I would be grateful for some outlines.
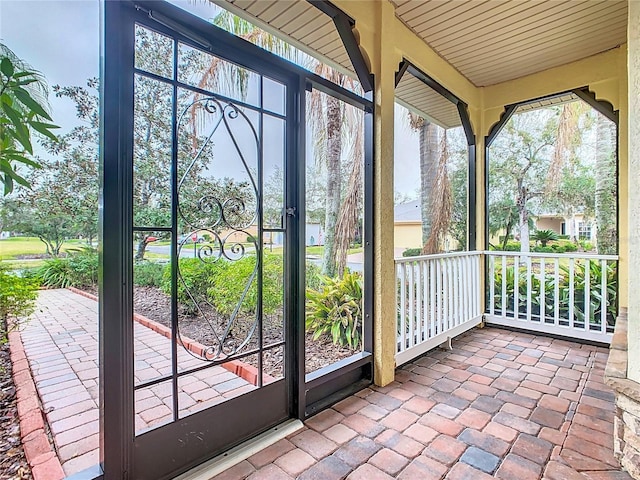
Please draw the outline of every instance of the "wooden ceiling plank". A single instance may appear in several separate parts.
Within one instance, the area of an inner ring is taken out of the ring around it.
[[[494,72],[499,75],[503,73],[499,70],[507,68],[510,72],[517,74],[514,78],[538,71],[542,69],[547,69],[567,63],[577,54],[584,58],[593,55],[587,47],[580,46],[579,41],[570,53],[563,47],[555,49],[551,52],[537,52],[524,57],[512,57],[505,63],[496,64],[494,67],[489,66],[472,71],[472,75],[476,76]]]
[[[401,14],[407,14],[415,9],[424,5],[426,1],[422,0],[408,0],[401,5],[397,5],[396,12],[399,12]]]
[[[551,29],[565,21],[565,17],[580,11],[579,7],[575,5],[566,7],[562,4],[557,4],[551,13],[546,10],[537,10],[526,11],[512,17],[506,21],[502,21],[493,25],[489,28],[477,31],[476,35],[464,37],[446,44],[432,46],[441,54],[446,57],[449,53],[468,50],[471,44],[476,49],[494,47],[499,44],[511,44],[516,43],[516,38],[529,36],[534,29],[552,24],[547,28]]]
[[[424,24],[414,26],[415,31],[425,32],[424,35],[429,37],[431,44],[445,44],[465,35],[469,35],[486,25],[495,23],[500,18],[508,18],[519,13],[522,9],[522,3],[512,2],[514,3],[501,3],[497,5],[490,10],[485,9],[483,4],[478,3],[475,9],[468,10],[465,14],[446,22],[439,23],[435,25]]]
[[[320,39],[314,43],[315,48],[319,50],[328,51],[332,51],[337,50],[347,52],[338,34],[334,35],[328,35],[325,39]]]
[[[560,66],[575,60],[574,57],[583,58],[594,55],[587,47],[583,49],[579,43],[571,51],[567,51],[567,48],[559,48],[560,52],[550,56],[547,51],[537,55],[532,55],[520,61],[497,65],[493,68],[488,68],[478,72],[474,71],[469,74],[478,82],[476,85],[487,86],[518,78],[544,70]]]
[[[460,54],[442,51],[438,52],[454,65],[464,65],[467,58],[471,61],[477,60],[477,50],[492,51],[494,56],[496,53],[505,54],[513,50],[524,48],[531,48],[531,46],[542,44],[548,38],[570,38],[572,33],[587,30],[600,29],[603,21],[608,21],[601,11],[593,11],[573,22],[561,21],[554,23],[539,21],[532,25],[525,31],[521,31],[515,35],[510,36],[506,33],[500,35],[500,39],[494,37],[491,42],[487,40],[477,40],[476,45],[476,54],[459,49]]]
[[[234,0],[232,3],[237,7],[242,9],[246,11],[249,7],[250,9],[252,5],[258,3],[257,0]]]
[[[433,11],[426,13],[412,19],[406,19],[406,22],[413,28],[417,30],[429,29],[430,32],[439,32],[449,27],[446,26],[458,24],[457,20],[459,19],[463,22],[471,17],[475,14],[477,15],[478,11],[489,7],[494,3],[487,0],[479,0],[472,2],[467,2],[463,4],[456,5],[447,3],[447,10]]]
[[[626,16],[619,18],[613,18],[601,23],[595,17],[593,25],[587,25],[573,33],[561,34],[548,38],[543,41],[534,40],[529,43],[517,44],[507,49],[496,49],[492,55],[485,56],[506,62],[509,58],[520,58],[522,55],[548,51],[560,47],[568,48],[569,44],[577,43],[590,46],[590,50],[595,54],[623,43],[626,23]],[[487,64],[485,60],[477,57],[464,62],[457,59],[451,59],[452,63],[459,69],[464,70]],[[616,32],[624,34],[616,38]]]
[[[269,7],[260,15],[260,19],[270,24],[287,10],[291,7],[291,2],[281,1],[273,1]]]
[[[279,29],[286,34],[294,36],[294,38],[298,39],[304,35],[306,29],[313,28],[314,22],[325,15],[314,7],[311,7],[311,9],[307,9],[303,14],[297,17]]]
[[[283,30],[283,27],[287,25],[307,12],[311,9],[318,11],[315,7],[305,2],[297,2],[289,4],[289,8],[271,22],[271,25],[280,30]]]
[[[441,15],[444,15],[452,9],[464,8],[465,0],[449,0],[445,2],[439,1],[427,1],[417,2],[417,6],[410,11],[403,14],[402,15],[406,22],[410,22],[415,18],[425,15],[431,18],[437,17]]]
[[[311,46],[319,42],[322,44],[326,44],[326,38],[335,35],[335,37],[339,39],[339,36],[335,27],[334,23],[327,16],[325,21],[322,25],[318,26],[314,26],[314,28],[308,30],[306,34],[300,37],[300,41],[307,43]]]
[[[491,25],[501,20],[510,18],[536,6],[527,1],[517,2],[490,2],[482,3],[478,2],[473,4],[474,8],[466,12],[475,13],[475,17],[468,19],[464,15],[459,23],[456,16],[451,17],[447,20],[443,21],[439,18],[432,18],[418,19],[410,23],[411,27],[417,31],[429,31],[428,35],[430,39],[437,39],[449,36],[459,36],[459,32],[472,32],[480,28],[484,25]]]
[[[276,2],[272,0],[260,0],[262,1],[257,1],[245,10],[250,14],[258,18],[262,18],[262,14]]]
[[[430,32],[420,28],[417,31],[423,32],[424,37],[428,37],[430,43],[433,47],[445,45],[453,47],[473,43],[476,39],[491,35],[502,31],[510,26],[516,18],[520,18],[527,19],[537,14],[547,12],[549,7],[539,3],[531,4],[529,3],[509,2],[510,8],[506,9],[502,8],[495,8],[487,12],[487,16],[478,15],[478,21],[462,25],[456,28],[450,28],[448,35],[436,36],[432,37]],[[559,9],[564,4],[569,2],[569,0],[562,2],[556,2],[554,5]]]

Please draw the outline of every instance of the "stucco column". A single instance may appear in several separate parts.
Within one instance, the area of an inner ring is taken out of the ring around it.
[[[394,28],[395,22],[394,9],[390,2],[378,2],[374,43],[376,59],[374,63],[375,85],[375,155],[374,183],[375,211],[374,217],[375,243],[374,259],[375,283],[374,349],[375,384],[382,386],[394,381],[396,340],[396,289],[394,259],[394,101],[395,90],[394,77],[398,65],[394,51]]]
[[[629,2],[628,31],[628,159],[629,213],[628,217],[629,225],[629,283],[628,334],[628,378],[640,383],[640,190],[638,186],[640,182],[640,1],[634,0]]]

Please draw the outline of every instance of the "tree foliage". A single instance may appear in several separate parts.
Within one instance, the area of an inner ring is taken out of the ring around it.
[[[529,220],[533,200],[540,201],[545,191],[544,181],[549,166],[556,134],[558,117],[557,110],[548,109],[516,114],[510,119],[490,149],[490,194],[495,200],[505,202],[511,195],[518,211],[518,228],[523,252],[529,252]]]
[[[99,85],[97,79],[89,79],[86,87],[52,87],[57,96],[69,98],[75,105],[79,124],[55,141],[50,139],[43,142],[43,146],[48,154],[47,158],[40,159],[43,168],[32,172],[28,178],[32,186],[30,190],[21,190],[18,194],[16,201],[7,201],[4,209],[8,211],[10,219],[7,223],[12,230],[37,237],[46,245],[47,253],[51,256],[57,256],[65,239],[70,237],[81,236],[91,243],[97,234],[98,220],[98,150],[99,118],[97,90]]]
[[[505,243],[510,233],[513,216],[507,205],[515,204],[518,214],[518,223],[522,250],[527,251],[529,246],[528,235],[530,216],[542,213],[560,214],[568,224],[567,232],[573,241],[578,241],[577,219],[588,222],[595,217],[598,235],[598,253],[615,253],[617,249],[617,214],[616,210],[617,194],[615,136],[615,125],[582,102],[578,101],[556,106],[517,114],[512,117],[491,147],[490,154],[489,221],[491,234],[506,230]]]
[[[10,194],[14,189],[14,182],[28,188],[30,182],[16,170],[16,164],[33,168],[39,168],[40,164],[33,159],[34,154],[32,133],[36,132],[56,142],[56,137],[52,132],[57,126],[50,123],[52,119],[46,109],[46,98],[47,86],[43,77],[18,58],[5,46],[0,43],[0,181],[3,185],[4,196]]]

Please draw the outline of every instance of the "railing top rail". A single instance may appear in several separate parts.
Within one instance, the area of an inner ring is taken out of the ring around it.
[[[615,261],[619,260],[619,255],[602,255],[583,253],[578,252],[562,253],[527,252],[509,251],[484,251],[483,254],[490,256],[530,257],[539,258],[572,258],[596,260],[610,260]]]
[[[395,263],[405,263],[418,261],[423,260],[431,260],[445,258],[461,257],[470,256],[479,256],[484,252],[480,251],[457,251],[455,252],[451,252],[439,254],[423,255],[419,256],[403,257],[397,257],[394,259]]]

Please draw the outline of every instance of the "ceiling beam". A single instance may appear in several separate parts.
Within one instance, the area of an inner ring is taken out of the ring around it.
[[[373,89],[372,75],[361,51],[359,44],[353,31],[355,25],[355,21],[343,11],[328,1],[324,0],[306,0],[311,4],[327,15],[330,16],[342,41],[360,83],[365,92],[371,92]]]

